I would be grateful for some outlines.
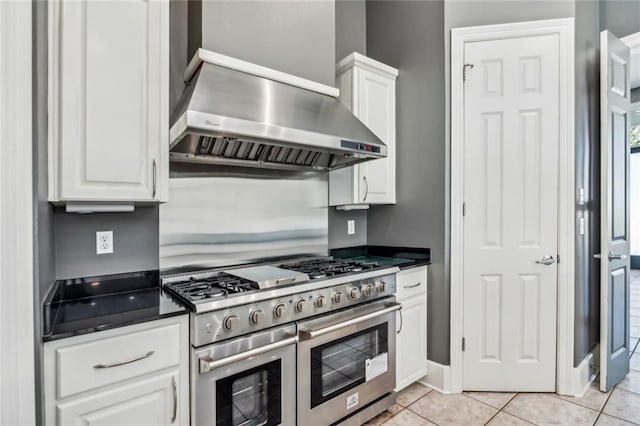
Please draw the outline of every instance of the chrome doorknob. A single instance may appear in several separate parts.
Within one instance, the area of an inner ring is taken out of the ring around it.
[[[610,253],[609,251],[608,257],[609,261],[618,260],[626,260],[627,256],[622,254],[614,254],[614,252],[612,250]]]
[[[545,255],[540,259],[535,261],[536,264],[549,265],[550,265],[556,262],[555,258],[551,255]]]

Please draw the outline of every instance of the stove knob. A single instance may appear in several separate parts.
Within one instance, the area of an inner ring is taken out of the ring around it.
[[[326,301],[326,297],[322,295],[321,295],[317,297],[315,301],[315,305],[317,308],[321,308],[325,307],[327,303]]]
[[[253,310],[250,314],[250,322],[253,324],[257,324],[261,321],[264,316],[264,311],[261,309],[255,309],[257,310]]]
[[[372,284],[365,284],[362,289],[362,293],[366,296],[370,296],[373,292],[374,288]]]
[[[356,299],[360,298],[361,294],[360,290],[356,287],[352,287],[354,288],[351,288],[349,295],[351,299]]]
[[[333,303],[336,304],[340,304],[342,300],[343,292],[339,291],[337,291],[333,294],[332,299]]]
[[[377,290],[380,294],[381,293],[385,292],[386,288],[386,283],[383,281],[381,281],[377,283]]]
[[[273,313],[275,317],[280,318],[286,314],[287,308],[285,304],[283,303],[278,303],[274,308]]]
[[[238,328],[239,319],[238,315],[234,314],[229,314],[224,318],[223,323],[224,328],[228,331],[234,331]]]
[[[295,310],[299,313],[301,313],[304,309],[304,308],[306,301],[303,299],[301,299],[297,301],[295,305]]]

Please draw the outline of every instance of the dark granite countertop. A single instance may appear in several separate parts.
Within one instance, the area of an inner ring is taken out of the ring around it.
[[[187,313],[189,309],[172,296],[161,289],[158,270],[63,280],[56,281],[43,304],[43,340],[47,341],[140,323]]]
[[[430,264],[430,249],[426,248],[415,248],[384,246],[355,246],[357,247],[339,248],[330,250],[330,255],[339,258],[366,261],[377,262],[382,265],[389,266],[397,266],[401,269],[405,269]]]

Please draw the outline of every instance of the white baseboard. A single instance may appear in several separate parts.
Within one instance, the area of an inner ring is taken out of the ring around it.
[[[451,394],[450,365],[444,365],[428,360],[427,361],[427,375],[420,380],[419,382],[432,388],[444,394]]]
[[[571,378],[571,387],[569,390],[571,396],[580,397],[584,396],[595,376],[596,375],[592,374],[595,357],[593,351],[584,358],[578,366],[572,369]]]

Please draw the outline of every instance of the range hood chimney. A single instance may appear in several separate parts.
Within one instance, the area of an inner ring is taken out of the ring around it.
[[[386,145],[338,100],[339,91],[335,88],[199,48],[183,74],[187,87],[171,119],[170,146],[170,161],[233,165],[238,166],[298,170],[303,169],[332,170],[369,160],[387,157]]]

